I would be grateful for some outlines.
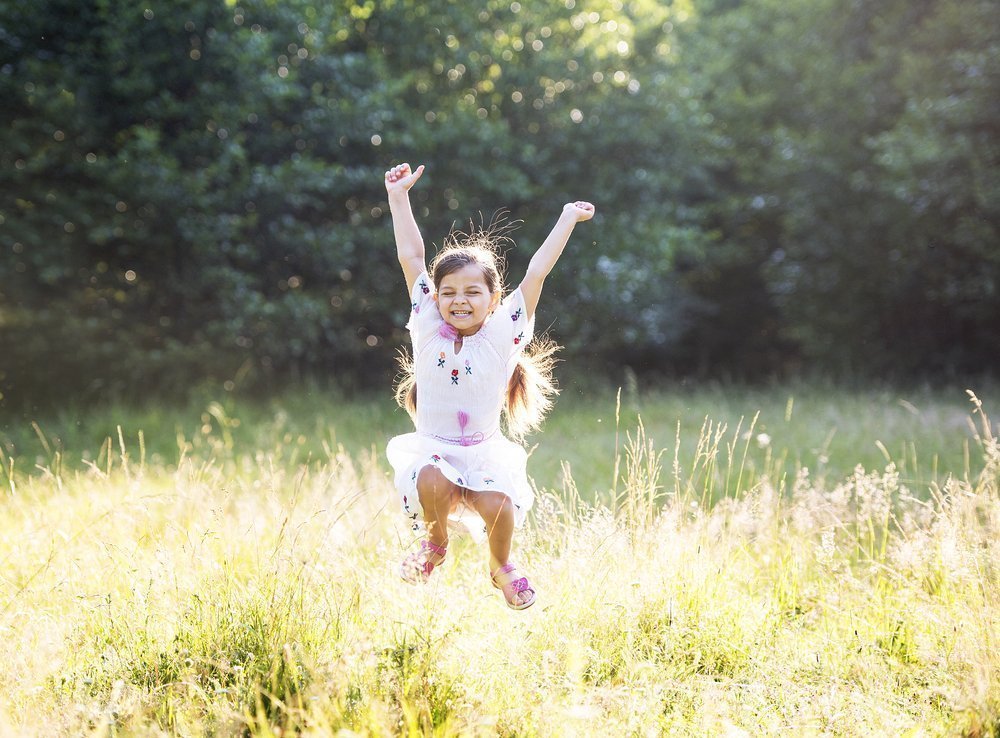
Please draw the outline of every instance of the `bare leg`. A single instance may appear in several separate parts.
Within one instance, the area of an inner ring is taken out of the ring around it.
[[[490,570],[493,571],[507,564],[509,559],[514,528],[514,509],[510,499],[504,492],[467,492],[465,496],[466,501],[483,519],[487,529],[490,551]]]
[[[455,485],[436,467],[429,465],[420,470],[417,480],[417,491],[422,508],[430,542],[445,548],[449,541],[447,522],[449,513],[456,508],[461,499],[461,489]],[[436,565],[444,558],[431,551],[428,561]]]
[[[515,520],[513,503],[507,495],[501,492],[466,492],[465,497],[466,501],[483,519],[486,525],[490,548],[490,572],[492,573],[507,565],[509,560]],[[505,585],[521,577],[515,568],[510,572],[498,574],[496,582],[501,585]],[[511,601],[518,605],[527,603],[535,596],[533,592],[518,592],[511,597]]]

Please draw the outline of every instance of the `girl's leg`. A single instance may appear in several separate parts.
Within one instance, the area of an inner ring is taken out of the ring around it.
[[[466,501],[483,519],[486,525],[490,549],[490,572],[506,565],[509,559],[514,528],[514,506],[509,497],[502,492],[496,491],[466,493]]]
[[[461,500],[461,488],[455,485],[436,467],[429,465],[420,470],[417,480],[418,497],[422,508],[430,542],[445,548],[449,542],[447,522],[449,513],[455,509]],[[440,563],[443,557],[431,552],[428,559],[435,564]]]
[[[483,519],[486,524],[490,548],[490,569],[494,584],[504,590],[504,595],[510,606],[516,609],[523,609],[534,602],[535,592],[512,566],[509,571],[501,571],[508,565],[514,528],[514,505],[508,496],[501,492],[467,492],[465,496],[466,501]],[[522,584],[523,588],[511,587],[518,582]]]

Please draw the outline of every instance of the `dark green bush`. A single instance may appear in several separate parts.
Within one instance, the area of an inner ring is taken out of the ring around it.
[[[563,356],[579,367],[631,366],[640,371],[757,376],[805,367],[852,373],[984,370],[1000,356],[996,317],[1000,313],[999,30],[990,0],[868,3],[760,0],[666,5],[654,0],[584,0],[462,3],[447,0],[368,3],[250,0],[59,1],[0,4],[0,391],[8,404],[182,388],[199,381],[259,383],[320,375],[347,382],[387,382],[407,306],[395,260],[381,175],[401,159],[429,167],[412,196],[428,245],[440,244],[452,226],[491,220],[501,209],[524,221],[509,259],[513,283],[567,199],[589,198],[599,205],[595,222],[581,225],[551,279],[538,318],[568,348]]]

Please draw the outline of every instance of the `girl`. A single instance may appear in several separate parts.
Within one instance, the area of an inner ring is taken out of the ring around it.
[[[448,543],[448,517],[464,521],[474,515],[482,519],[469,530],[485,533],[489,541],[491,579],[511,608],[521,610],[535,603],[535,590],[509,559],[514,528],[522,525],[534,498],[526,476],[526,452],[500,432],[500,412],[506,411],[508,433],[518,438],[539,425],[555,391],[551,379],[553,343],[530,355],[523,351],[532,338],[535,310],[544,281],[562,252],[577,222],[593,218],[594,206],[586,201],[567,204],[552,231],[532,258],[521,286],[505,299],[497,252],[488,232],[475,234],[460,244],[451,238],[426,272],[424,244],[410,206],[408,192],[425,170],[401,164],[384,173],[398,256],[411,298],[410,330],[414,354],[396,396],[414,419],[416,432],[394,437],[386,449],[405,512],[418,530],[421,515],[428,532],[418,551],[405,558],[400,573],[408,583],[424,582],[445,557]]]

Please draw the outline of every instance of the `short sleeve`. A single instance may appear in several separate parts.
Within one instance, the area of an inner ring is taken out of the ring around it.
[[[418,341],[432,334],[434,326],[437,322],[436,312],[436,304],[433,298],[432,283],[426,271],[424,271],[415,280],[411,294],[411,311],[406,327],[410,332],[414,347],[418,346]]]
[[[497,342],[502,342],[497,347],[503,356],[513,360],[520,355],[533,336],[534,326],[534,315],[530,321],[527,317],[527,309],[522,291],[518,287],[503,300],[493,316],[491,323],[500,323],[495,327],[491,338]]]

